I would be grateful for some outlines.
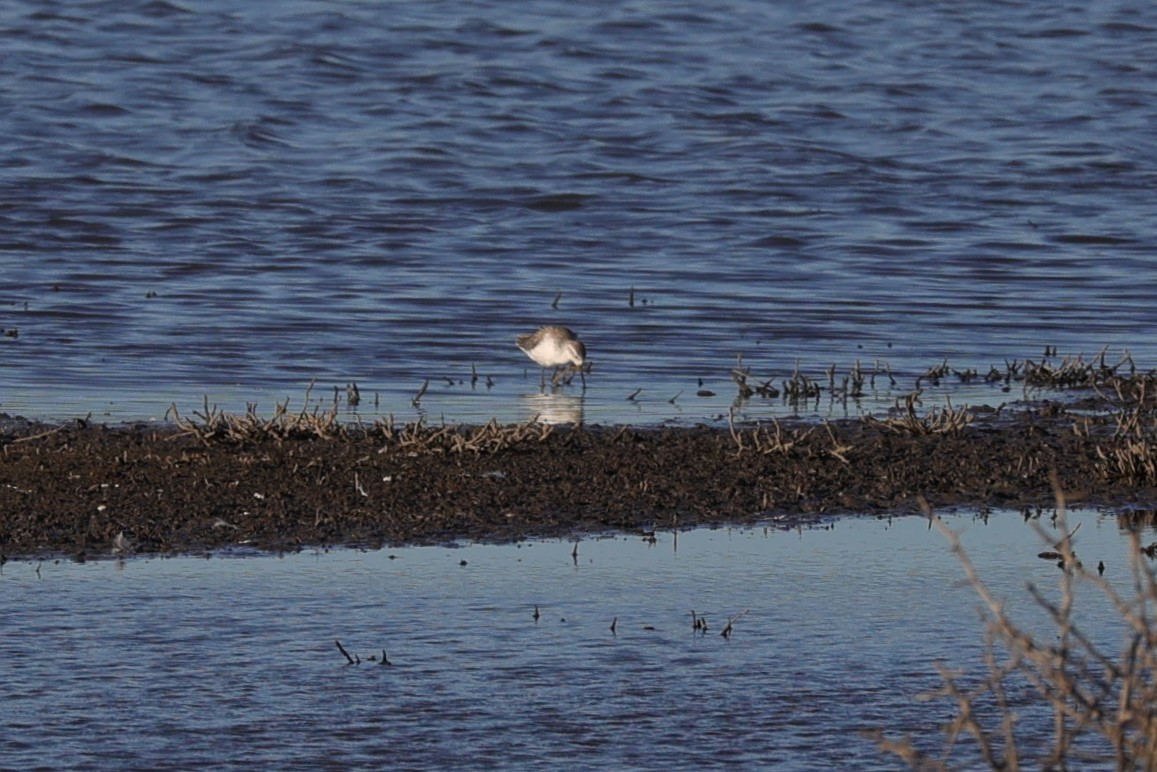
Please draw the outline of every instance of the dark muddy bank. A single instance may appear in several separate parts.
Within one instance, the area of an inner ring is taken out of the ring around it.
[[[333,414],[262,419],[216,415],[199,423],[181,422],[169,427],[110,427],[79,422],[50,427],[9,420],[0,439],[0,550],[8,558],[53,553],[89,558],[129,553],[194,552],[246,545],[269,550],[293,550],[309,546],[426,543],[458,539],[497,540],[613,529],[641,531],[782,517],[805,520],[824,514],[865,514],[916,511],[922,495],[936,508],[1052,506],[1055,480],[1073,501],[1092,506],[1138,506],[1155,500],[1157,450],[1152,441],[1152,401],[1143,395],[1127,404],[1100,398],[1070,405],[1028,404],[1000,411],[945,411],[818,424],[677,428],[498,426],[445,428],[343,425]]]

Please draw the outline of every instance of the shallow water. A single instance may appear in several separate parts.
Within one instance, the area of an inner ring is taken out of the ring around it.
[[[281,557],[137,559],[127,561],[8,563],[0,573],[0,652],[7,698],[0,719],[0,755],[11,768],[66,767],[137,769],[213,767],[444,768],[449,766],[549,768],[667,768],[735,763],[801,769],[895,769],[858,731],[876,727],[915,735],[925,747],[936,747],[950,706],[913,699],[939,684],[932,662],[939,658],[979,674],[981,643],[976,601],[944,539],[921,518],[837,520],[817,529],[738,528],[658,534],[654,545],[630,535],[567,542],[296,554]],[[1027,580],[1052,589],[1060,572],[1036,556],[1042,542],[1017,513],[998,512],[986,519],[950,515],[982,575],[1022,621],[1032,626],[1041,619],[1023,590]],[[1128,541],[1114,517],[1075,513],[1077,552],[1087,564],[1104,560],[1107,578],[1125,587]],[[1078,594],[1079,619],[1115,652],[1119,627],[1091,587]],[[1048,723],[1024,707],[1021,730],[1031,743],[1048,733]],[[707,635],[692,632],[691,609],[708,619]],[[350,667],[334,645],[336,638],[363,662]],[[728,639],[719,634],[729,618],[740,614]],[[368,661],[386,649],[391,667]]]
[[[545,409],[597,423],[711,420],[725,414],[736,392],[727,375],[740,353],[760,378],[786,379],[798,362],[810,375],[886,360],[906,394],[917,374],[941,361],[982,370],[1058,346],[1062,355],[1131,348],[1145,368],[1157,364],[1153,302],[1157,165],[1157,9],[1152,4],[860,3],[710,3],[674,7],[641,2],[417,2],[383,12],[378,3],[95,0],[83,4],[9,0],[0,20],[0,329],[0,411],[56,418],[93,413],[114,420],[160,418],[172,401],[188,413],[205,397],[232,410],[293,397],[297,406],[314,378],[321,397],[358,382],[363,412],[459,421],[518,420],[540,413],[537,372],[513,345],[514,336],[544,322],[570,323],[587,341],[595,367],[585,396],[572,389]],[[958,390],[957,404],[1008,401],[997,387]],[[780,402],[745,405],[754,416],[786,409]],[[895,393],[875,394],[862,409],[891,405]],[[431,387],[417,408],[410,400],[427,379]]]

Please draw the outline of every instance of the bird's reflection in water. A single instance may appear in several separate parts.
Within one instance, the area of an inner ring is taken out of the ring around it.
[[[583,422],[583,397],[559,393],[534,393],[523,395],[522,402],[526,415],[526,420],[537,418],[538,422],[546,424],[575,424]]]

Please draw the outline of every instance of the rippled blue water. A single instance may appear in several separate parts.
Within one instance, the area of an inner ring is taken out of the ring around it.
[[[0,9],[0,411],[54,418],[89,412],[114,420],[160,418],[173,401],[187,414],[204,396],[231,409],[293,397],[360,384],[363,411],[453,420],[701,421],[725,414],[736,392],[727,377],[739,354],[764,379],[885,360],[899,380],[871,402],[883,406],[932,363],[983,369],[1057,345],[1062,355],[1129,348],[1143,367],[1157,366],[1153,299],[1157,173],[1157,10],[1149,3],[712,2],[248,2],[137,0],[7,0]],[[840,521],[832,532],[700,531],[648,548],[629,538],[582,542],[576,567],[568,546],[551,544],[237,560],[8,565],[0,573],[3,766],[485,766],[657,767],[778,761],[800,768],[892,768],[854,730],[883,725],[922,734],[947,715],[910,698],[937,683],[929,658],[976,659],[971,597],[939,538],[912,521]],[[568,323],[586,340],[595,365],[587,389],[538,394],[538,372],[513,346],[514,337],[543,322]],[[983,566],[1008,592],[1052,570],[1029,553],[1030,535],[1006,521],[969,531]],[[1124,550],[1112,526],[1090,521],[1081,536],[1114,567]],[[343,666],[334,637],[364,657],[388,648],[394,667]],[[1016,396],[983,385],[955,392],[967,401],[997,403]],[[726,616],[748,609],[729,642],[714,634]],[[690,635],[689,609],[709,615],[712,635]],[[751,414],[784,408],[756,401]]]
[[[932,660],[941,659],[978,677],[982,668],[978,604],[944,538],[919,517],[892,520],[848,519],[815,530],[728,529],[659,534],[653,547],[634,535],[582,541],[577,548],[566,542],[220,559],[186,558],[72,563],[9,563],[0,569],[0,659],[6,706],[0,714],[0,756],[4,767],[163,768],[397,768],[498,767],[595,769],[716,767],[725,763],[797,769],[896,769],[859,731],[882,727],[895,737],[910,732],[925,749],[938,748],[951,705],[914,699],[940,684]],[[1054,597],[1059,571],[1036,556],[1042,540],[1016,513],[999,512],[986,523],[967,516],[949,517],[985,580],[1021,624],[1032,630],[1043,618],[1024,592],[1029,580]],[[1113,518],[1078,512],[1076,549],[1086,564],[1104,560],[1107,579],[1126,589],[1128,542]],[[1077,593],[1078,623],[1114,655],[1122,650],[1123,636],[1101,595],[1089,586]],[[1023,704],[1018,732],[1030,746],[1052,731],[1047,718]],[[708,618],[708,634],[692,632],[691,610]],[[334,645],[336,638],[363,663],[350,667]],[[719,634],[729,617],[741,615],[727,640]],[[370,661],[385,649],[392,667]]]
[[[785,378],[798,362],[810,372],[885,359],[908,391],[914,375],[941,360],[982,369],[1056,345],[1063,355],[1130,348],[1145,367],[1157,363],[1152,296],[1157,198],[1157,11],[1150,3],[771,3],[529,2],[218,2],[9,0],[0,13],[0,328],[0,410],[50,417],[92,411],[113,419],[158,418],[172,400],[187,410],[205,396],[230,408],[302,395],[312,379],[324,395],[354,380],[363,390],[362,411],[416,416],[410,397],[429,379],[421,411],[450,420],[519,419],[537,413],[538,372],[513,346],[514,336],[546,321],[570,324],[586,339],[595,365],[586,395],[566,391],[588,422],[698,420],[725,413],[735,392],[727,377],[739,354],[762,378]],[[1003,402],[1001,393],[978,390],[968,400]],[[548,407],[573,417],[574,403]]]

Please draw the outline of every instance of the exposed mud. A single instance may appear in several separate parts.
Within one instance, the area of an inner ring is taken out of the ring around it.
[[[328,430],[304,431],[299,427],[232,433],[180,424],[162,429],[75,424],[45,427],[11,419],[0,425],[0,552],[8,558],[54,553],[83,558],[133,553],[196,552],[245,545],[276,551],[323,545],[381,545],[456,540],[516,540],[524,537],[617,529],[640,531],[781,517],[805,520],[826,514],[916,512],[921,495],[936,508],[1052,506],[1055,480],[1073,502],[1110,507],[1143,505],[1155,499],[1154,449],[1147,402],[1129,407],[1092,399],[1079,406],[1029,405],[937,421],[906,419],[687,428],[574,427],[356,428],[327,424]]]

